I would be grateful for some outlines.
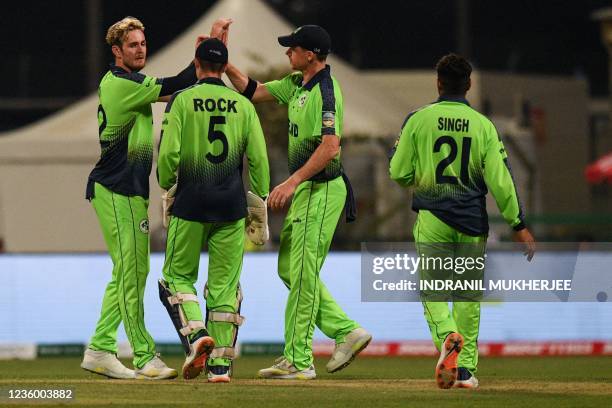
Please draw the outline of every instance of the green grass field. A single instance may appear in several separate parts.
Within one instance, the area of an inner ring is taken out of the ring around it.
[[[306,382],[259,380],[253,378],[257,370],[271,364],[274,357],[248,357],[237,359],[234,379],[231,384],[208,384],[201,380],[185,381],[181,379],[169,381],[130,381],[108,380],[79,369],[80,358],[43,358],[32,361],[0,361],[0,406],[53,406],[59,403],[50,401],[17,401],[7,399],[7,389],[74,389],[75,399],[66,406],[161,407],[188,406],[223,407],[316,407],[327,406],[352,408],[430,406],[465,407],[503,407],[507,406],[528,407],[612,407],[612,357],[504,358],[482,358],[478,375],[482,387],[477,390],[438,390],[433,379],[434,358],[360,358],[342,372],[330,376],[324,370],[326,359],[317,359],[318,379]],[[180,367],[183,359],[167,357],[165,362],[174,367]]]

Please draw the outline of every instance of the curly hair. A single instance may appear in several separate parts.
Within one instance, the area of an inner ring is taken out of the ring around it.
[[[130,31],[135,30],[140,30],[144,32],[145,28],[141,21],[136,18],[131,16],[128,16],[110,26],[107,32],[106,37],[106,42],[111,46],[116,45],[120,47]]]
[[[437,63],[435,67],[444,92],[447,94],[465,94],[469,88],[470,80],[470,76],[472,71],[472,67],[468,61],[463,57],[456,54],[452,53],[442,57]]]

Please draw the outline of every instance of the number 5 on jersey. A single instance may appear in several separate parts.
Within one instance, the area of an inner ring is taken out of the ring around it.
[[[212,146],[216,140],[222,143],[223,148],[220,154],[214,155],[209,152],[205,155],[207,160],[214,164],[220,164],[227,158],[229,149],[227,137],[221,130],[215,129],[215,125],[222,125],[226,123],[226,118],[223,116],[211,116],[210,119],[208,129],[208,139]]]

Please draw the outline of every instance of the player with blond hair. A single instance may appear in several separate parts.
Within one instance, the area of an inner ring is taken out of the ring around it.
[[[140,72],[146,65],[147,47],[143,23],[133,17],[126,17],[111,26],[107,31],[106,40],[115,59],[99,84],[98,126],[101,156],[88,178],[86,197],[92,204],[98,218],[113,264],[112,276],[104,295],[100,317],[81,365],[86,370],[112,378],[128,379],[133,378],[163,379],[177,377],[177,371],[168,367],[156,354],[153,339],[145,327],[143,304],[145,286],[149,268],[149,221],[148,217],[149,179],[153,156],[153,120],[151,103],[168,100],[173,93],[195,83],[197,79],[193,62],[175,77],[156,78]],[[117,358],[117,329],[122,321],[134,354],[133,363],[135,370],[127,369]],[[203,38],[197,37],[196,48]]]

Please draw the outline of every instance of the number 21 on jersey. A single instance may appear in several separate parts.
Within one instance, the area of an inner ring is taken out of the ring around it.
[[[451,136],[446,135],[444,136],[440,136],[435,142],[433,148],[433,153],[439,153],[444,145],[449,145],[450,151],[447,157],[441,160],[436,167],[436,184],[458,184],[458,180],[456,176],[444,175],[445,169],[453,163],[457,157],[458,149],[457,141]],[[469,160],[472,137],[463,137],[461,143],[461,159],[460,176],[459,178],[462,184],[467,185],[469,184]]]

